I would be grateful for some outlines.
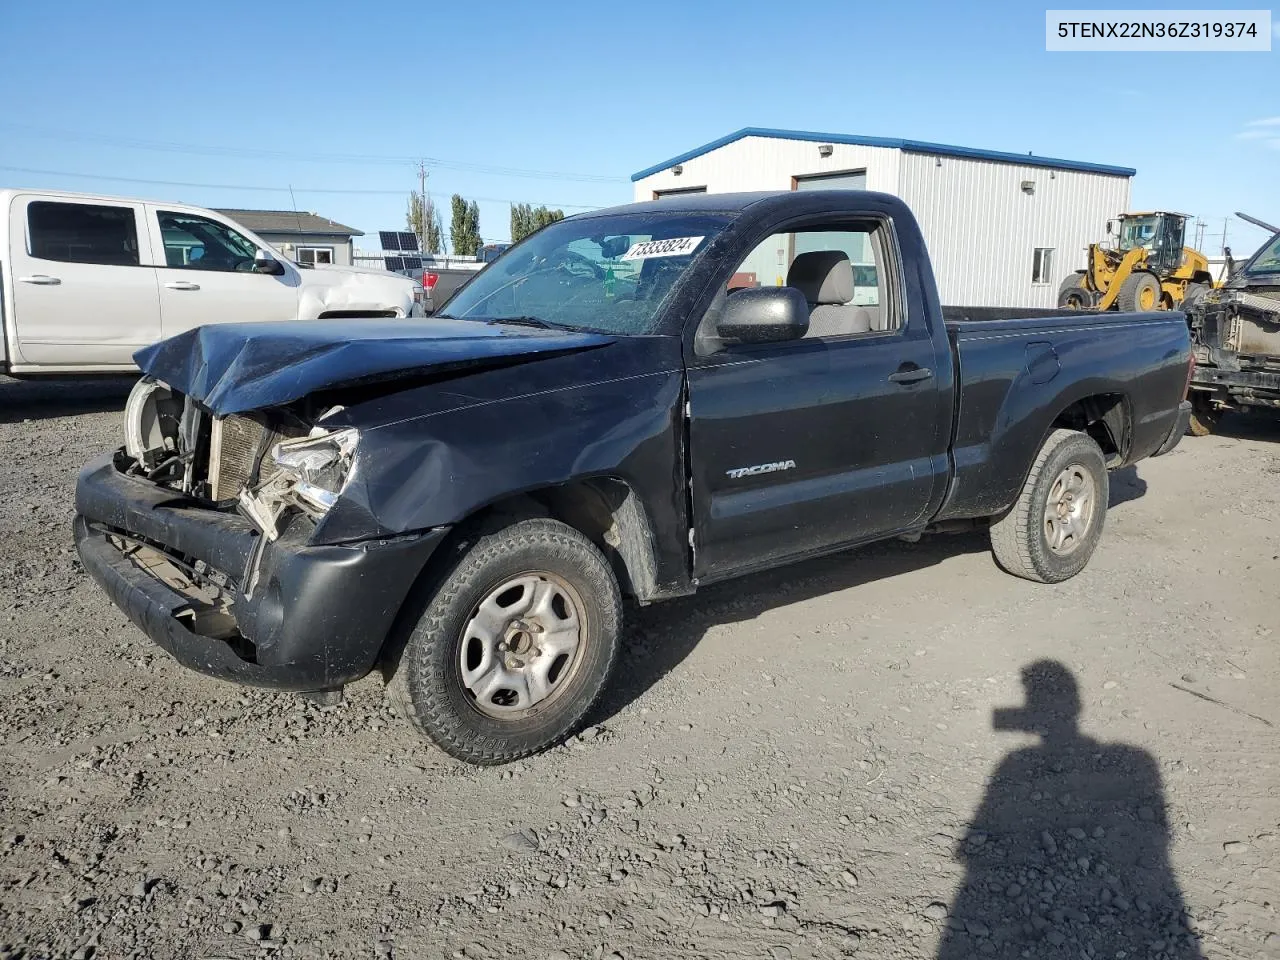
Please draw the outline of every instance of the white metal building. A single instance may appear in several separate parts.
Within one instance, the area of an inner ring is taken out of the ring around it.
[[[636,201],[678,193],[837,188],[860,188],[895,194],[911,205],[927,239],[943,303],[978,306],[1055,306],[1058,285],[1070,272],[1084,267],[1086,246],[1104,238],[1107,220],[1126,210],[1135,169],[915,141],[800,131],[746,128],[633,174]]]

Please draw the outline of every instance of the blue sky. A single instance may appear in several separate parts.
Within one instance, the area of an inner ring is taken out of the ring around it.
[[[298,205],[365,230],[402,227],[406,195],[417,186],[414,158],[428,159],[432,196],[479,198],[483,237],[506,238],[509,200],[562,205],[567,211],[630,200],[630,173],[744,126],[780,127],[919,139],[1137,167],[1133,206],[1181,209],[1210,221],[1205,247],[1215,253],[1224,218],[1237,209],[1280,222],[1280,38],[1271,54],[1045,53],[1044,7],[1031,4],[779,2],[513,3],[222,2],[201,4],[0,1],[0,88],[8,92],[0,120],[0,183],[176,199],[205,206],[291,208],[290,184]],[[1228,240],[1238,254],[1264,239],[1262,232],[1232,217]]]

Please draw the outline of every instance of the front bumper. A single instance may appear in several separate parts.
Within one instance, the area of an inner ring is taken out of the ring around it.
[[[154,484],[122,474],[110,454],[87,465],[78,478],[74,530],[77,551],[86,570],[140,629],[182,664],[201,673],[246,684],[296,691],[330,690],[362,677],[373,669],[398,612],[425,563],[449,530],[442,528],[397,538],[338,545],[309,545],[298,535],[267,543],[247,520],[203,507]],[[112,533],[158,544],[187,562],[201,561],[229,578],[233,614],[241,639],[231,641],[201,635],[188,627],[189,597],[136,565],[108,538]]]
[[[1152,456],[1161,456],[1173,450],[1179,443],[1188,430],[1192,413],[1192,403],[1188,400],[1184,400],[1179,405],[1177,417],[1174,425],[1160,446]]]

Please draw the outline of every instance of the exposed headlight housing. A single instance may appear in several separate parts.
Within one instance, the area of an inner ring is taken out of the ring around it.
[[[293,489],[298,497],[314,508],[323,512],[331,508],[345,486],[358,440],[358,432],[352,428],[330,433],[319,428],[306,438],[276,443],[271,452],[272,461],[280,468],[281,473],[294,477]]]
[[[329,511],[343,491],[350,477],[359,436],[357,430],[350,428],[332,432],[316,427],[308,437],[278,442],[268,454],[278,470],[273,476],[252,491],[241,491],[239,505],[271,541],[279,536],[278,520],[288,507],[296,507],[317,519]]]
[[[149,377],[143,377],[134,385],[127,400],[124,415],[125,448],[129,457],[147,467],[177,452],[177,421],[181,413],[181,403],[174,398],[172,390],[165,382]]]

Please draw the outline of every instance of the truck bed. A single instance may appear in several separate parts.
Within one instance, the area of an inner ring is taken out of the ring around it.
[[[1188,342],[1184,315],[1178,312],[1131,313],[995,307],[942,307],[948,335],[952,344],[958,393],[952,439],[954,480],[938,520],[989,516],[1010,504],[1022,485],[1033,454],[1045,440],[1045,424],[1088,396],[1096,417],[1105,415],[1111,435],[1113,466],[1150,456],[1175,424],[1187,376]],[[1074,426],[1069,417],[1063,426]]]
[[[1124,313],[1113,311],[1081,310],[1064,310],[1060,308],[960,306],[943,305],[942,310],[948,329],[954,331],[976,330],[1001,321],[1015,321],[1020,329],[1039,329],[1044,326],[1067,325],[1092,325],[1118,323],[1129,323],[1139,319],[1169,319],[1174,315],[1169,312],[1135,313]],[[1054,321],[1044,324],[1027,325],[1028,320]]]

